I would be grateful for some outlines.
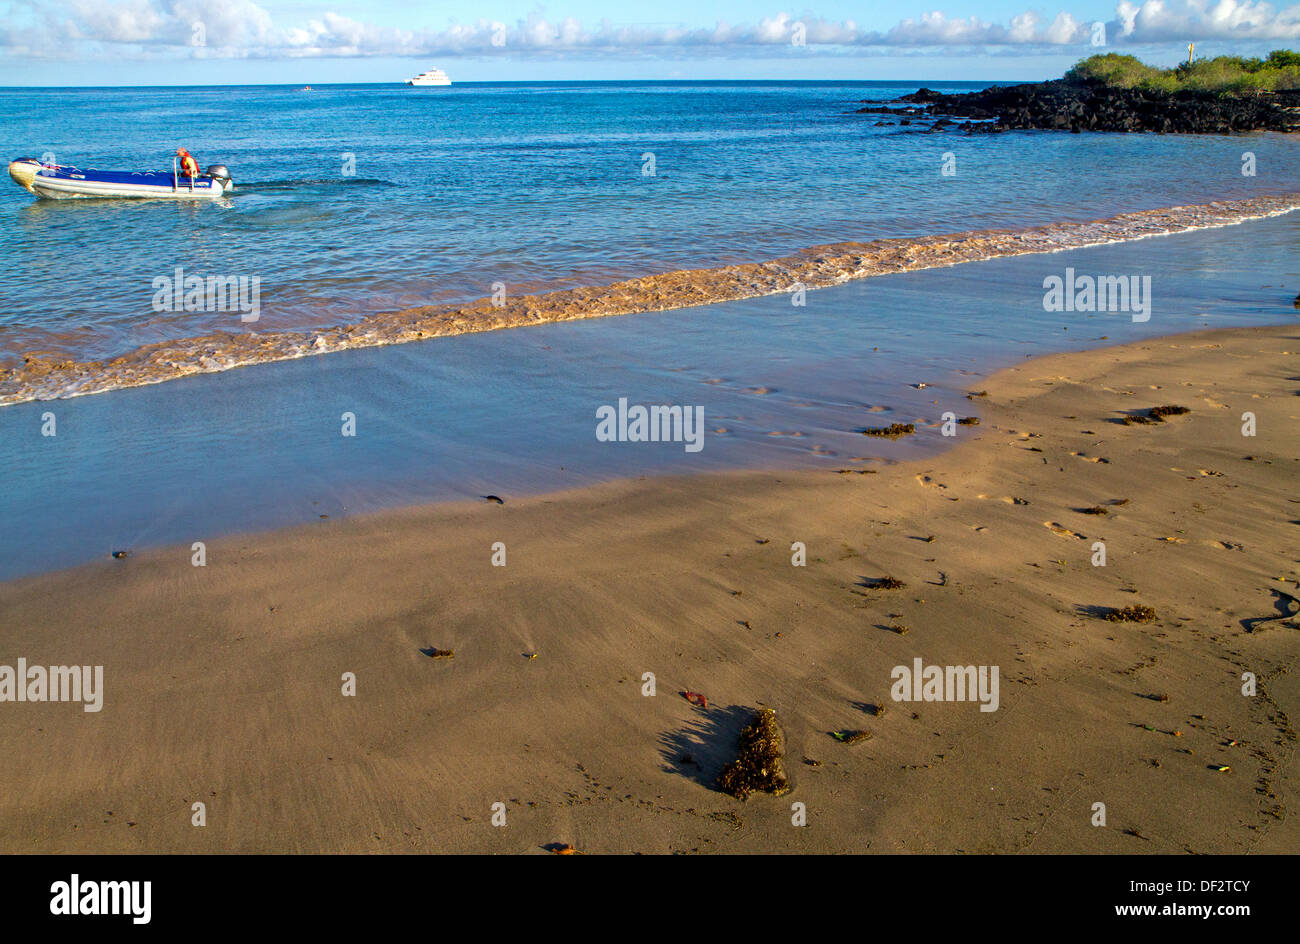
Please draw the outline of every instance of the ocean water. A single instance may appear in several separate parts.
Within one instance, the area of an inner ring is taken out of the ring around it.
[[[236,194],[215,204],[37,199],[6,180],[0,188],[0,240],[10,263],[0,268],[0,367],[16,366],[28,352],[77,361],[100,360],[179,338],[351,325],[367,315],[489,296],[498,282],[513,296],[691,268],[768,259],[816,244],[1094,219],[1126,211],[1300,191],[1300,140],[1268,134],[1240,137],[925,133],[924,125],[876,127],[879,116],[854,114],[862,99],[895,98],[922,83],[615,83],[487,84],[418,89],[388,85],[326,86],[307,93],[291,87],[0,90],[0,153],[108,169],[168,169],[176,145],[185,145],[202,164],[225,163],[236,181]],[[231,312],[155,312],[154,278],[171,276],[179,265],[189,274],[260,278],[260,319],[251,326]],[[1241,174],[1245,151],[1255,154],[1256,176]],[[940,174],[945,153],[955,160],[955,176]]]
[[[112,550],[209,540],[221,534],[316,522],[325,527],[341,516],[424,501],[525,495],[617,478],[745,468],[860,469],[936,452],[952,443],[937,428],[943,412],[979,416],[981,402],[965,398],[990,371],[1045,352],[1081,349],[1203,328],[1296,321],[1290,301],[1300,289],[1300,212],[1250,223],[1050,254],[1019,256],[867,279],[808,293],[804,307],[780,295],[635,316],[549,324],[282,361],[65,401],[23,403],[0,409],[0,579],[109,557]],[[1069,267],[1081,274],[1151,274],[1150,320],[1136,322],[1129,313],[1045,312],[1042,282]],[[623,397],[631,404],[676,404],[703,409],[704,448],[690,453],[683,443],[600,442],[596,437],[597,411]],[[917,434],[894,442],[863,436],[863,428],[914,421]],[[345,413],[355,418],[355,436],[344,436]],[[52,414],[58,435],[42,436]]]
[[[58,162],[121,168],[166,166],[176,144],[233,170],[237,194],[211,205],[118,201],[39,201],[12,184],[0,190],[0,367],[21,365],[28,353],[76,363],[131,354],[145,346],[199,358],[223,336],[333,328],[417,306],[477,300],[502,281],[512,297],[688,269],[758,262],[818,244],[1087,221],[1145,209],[1300,193],[1300,140],[1268,134],[1228,137],[932,133],[852,113],[862,99],[896,97],[922,83],[464,85],[423,91],[389,86],[219,89],[0,90],[0,138],[9,157],[53,155]],[[785,294],[613,318],[553,323],[266,363],[72,399],[20,402],[0,408],[0,579],[107,557],[111,550],[180,543],[430,500],[530,494],[621,477],[750,467],[856,469],[936,451],[947,444],[935,425],[944,411],[979,415],[965,393],[991,371],[1029,356],[1207,327],[1288,322],[1300,283],[1300,212],[1230,226],[876,277],[809,292],[802,307]],[[262,320],[250,327],[232,313],[155,313],[153,279],[180,267],[194,273],[260,277]],[[596,411],[621,399],[701,407],[705,448],[689,453],[681,443],[602,443],[595,437]],[[1043,311],[1043,279],[1070,266],[1082,273],[1152,277],[1151,317]],[[916,421],[918,435],[892,443],[862,436],[864,427]],[[1256,177],[1241,174],[1243,153],[1254,154]],[[356,437],[341,436],[344,413],[355,417]],[[956,176],[940,174],[946,153],[956,160]]]

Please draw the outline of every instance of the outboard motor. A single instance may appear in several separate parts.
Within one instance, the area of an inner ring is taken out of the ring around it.
[[[223,192],[228,192],[233,189],[233,183],[228,168],[224,165],[218,164],[207,167],[205,174],[221,185]]]

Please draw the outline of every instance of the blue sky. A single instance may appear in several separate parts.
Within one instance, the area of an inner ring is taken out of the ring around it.
[[[904,0],[889,4],[826,0],[760,7],[751,0],[660,0],[644,4],[598,0],[425,0],[419,3],[367,0],[0,0],[0,85],[313,83],[398,81],[435,64],[460,81],[714,78],[775,79],[1032,79],[1058,75],[1076,60],[1098,51],[1127,51],[1153,63],[1168,64],[1185,57],[1187,40],[1196,40],[1199,54],[1257,54],[1273,48],[1300,48],[1300,3],[1271,4],[1257,0],[1060,0],[1048,6],[1034,6],[1031,0]],[[1104,31],[1104,45],[1095,45],[1098,23]]]

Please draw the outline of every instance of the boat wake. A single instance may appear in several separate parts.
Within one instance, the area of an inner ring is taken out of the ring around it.
[[[331,189],[342,187],[397,187],[402,186],[395,182],[378,178],[345,177],[343,178],[310,178],[266,181],[240,182],[235,193],[240,194],[287,191],[310,187],[310,188]]]
[[[545,323],[667,310],[836,285],[857,279],[1032,253],[1046,253],[1230,225],[1280,215],[1300,208],[1300,193],[1128,213],[1092,222],[1054,224],[1014,230],[981,230],[942,235],[840,243],[811,247],[779,259],[652,275],[602,286],[584,287],[509,298],[497,306],[488,297],[471,302],[426,306],[370,316],[354,324],[324,330],[223,333],[153,344],[114,359],[86,362],[27,356],[21,366],[0,371],[0,405],[92,394],[251,365],[339,351]],[[297,186],[303,181],[251,185],[256,187]]]

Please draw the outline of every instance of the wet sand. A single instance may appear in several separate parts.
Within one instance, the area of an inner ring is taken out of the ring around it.
[[[1005,230],[976,230],[951,234],[828,244],[806,248],[780,259],[703,269],[668,272],[602,286],[584,287],[535,295],[507,294],[463,304],[425,306],[372,316],[359,322],[326,330],[223,333],[153,344],[107,361],[81,361],[29,351],[21,366],[0,370],[0,406],[28,401],[88,395],[258,364],[342,351],[539,324],[669,310],[843,284],[852,280],[1026,254],[1053,252],[1237,224],[1291,212],[1300,206],[1300,194],[1292,193],[1120,214],[1106,219]]]
[[[734,473],[623,482],[526,499],[433,506],[210,542],[202,569],[185,545],[0,585],[4,663],[104,665],[104,706],[0,703],[0,848],[7,852],[539,852],[558,842],[589,852],[1296,852],[1300,835],[1290,803],[1296,791],[1297,621],[1283,609],[1299,593],[1296,435],[1300,416],[1300,325],[1197,333],[1027,361],[980,384],[955,448],[937,457],[866,472]],[[751,710],[772,706],[785,734],[790,794],[737,801],[711,788]],[[999,710],[985,713],[972,702],[893,702],[891,670],[918,658],[928,665],[999,666]],[[1167,403],[1191,409],[1159,423],[1125,425],[1121,418]],[[1154,608],[1152,623],[1107,622],[1104,613],[1135,604]],[[829,731],[870,729],[870,740],[844,745]],[[807,566],[791,566],[791,543],[807,544]],[[193,803],[206,803],[207,826],[191,826]],[[711,707],[693,708],[679,692],[705,693]],[[1241,435],[1243,412],[1255,413],[1257,436]],[[1258,694],[1242,695],[1242,672],[1256,674]],[[791,825],[793,803],[805,804],[808,826]],[[493,543],[505,543],[506,567],[492,567]],[[345,672],[356,673],[356,696],[340,694]],[[1095,541],[1106,543],[1106,566],[1092,566]],[[493,803],[505,804],[506,826],[492,825]],[[655,673],[657,695],[642,695],[645,672]],[[451,660],[423,655],[427,647],[455,650]],[[1095,803],[1105,803],[1106,826],[1094,826]],[[887,575],[905,587],[873,589]]]

